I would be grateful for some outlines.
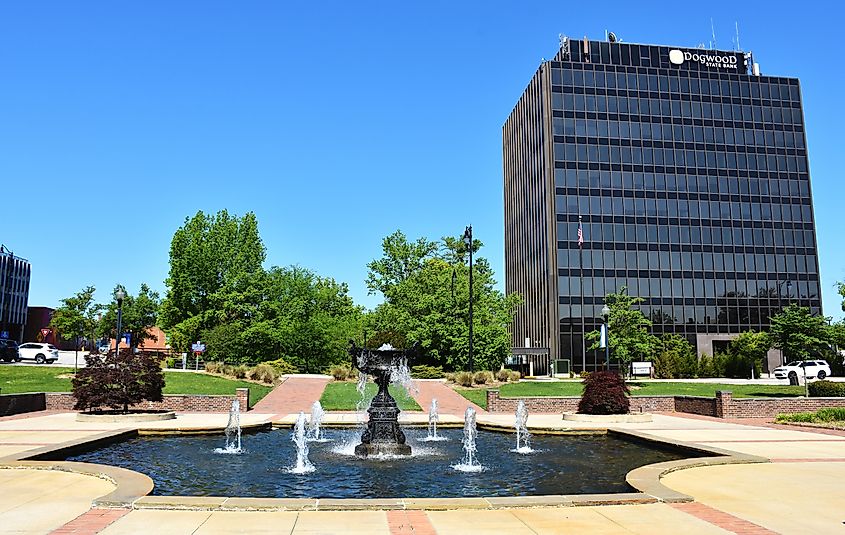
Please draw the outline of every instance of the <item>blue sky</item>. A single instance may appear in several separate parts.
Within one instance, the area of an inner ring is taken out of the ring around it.
[[[411,237],[457,235],[471,222],[502,282],[503,234],[501,127],[542,57],[551,58],[557,50],[558,34],[600,39],[608,28],[626,41],[692,46],[709,42],[712,16],[718,47],[730,49],[738,21],[742,48],[753,51],[764,72],[802,78],[826,315],[842,316],[833,282],[845,279],[845,257],[840,210],[845,191],[840,175],[843,71],[837,32],[843,9],[804,4],[801,10],[778,10],[769,3],[701,2],[652,3],[484,2],[65,2],[5,2],[0,10],[0,174],[4,200],[0,218],[0,241],[33,263],[30,304],[50,306],[91,283],[104,301],[117,281],[135,290],[142,281],[163,292],[170,238],[184,219],[198,211],[256,212],[271,265],[299,264],[348,283],[355,301],[372,308],[380,299],[365,290],[366,263],[380,255],[381,238],[399,228]]]

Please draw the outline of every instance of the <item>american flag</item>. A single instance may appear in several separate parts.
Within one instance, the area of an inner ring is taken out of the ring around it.
[[[581,223],[579,219],[579,224],[577,233],[578,241],[579,248],[581,248],[584,242],[583,235],[583,231]]]

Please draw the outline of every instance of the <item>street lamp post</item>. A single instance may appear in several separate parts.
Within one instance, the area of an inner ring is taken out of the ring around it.
[[[472,225],[465,227],[465,232],[463,236],[463,240],[469,252],[469,356],[469,371],[473,373],[473,250]]]
[[[122,324],[122,303],[125,296],[125,292],[119,288],[115,294],[118,306],[117,319],[116,346],[115,355],[117,358],[119,354],[119,346],[121,334]]]
[[[610,369],[609,358],[609,320],[610,310],[606,303],[605,303],[601,311],[602,316],[604,320],[605,340],[606,366],[607,371]]]

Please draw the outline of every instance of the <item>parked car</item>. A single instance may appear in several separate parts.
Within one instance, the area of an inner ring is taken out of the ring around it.
[[[0,339],[0,359],[4,362],[10,362],[14,361],[19,362],[21,359],[17,342],[13,340],[4,339]]]
[[[19,360],[33,360],[39,364],[55,362],[59,357],[58,349],[51,344],[43,343],[25,343],[19,346]]]
[[[805,376],[805,366],[806,368],[806,378],[813,378],[824,379],[831,375],[831,369],[828,363],[823,360],[809,360],[805,361],[795,361],[779,367],[774,370],[774,377],[780,379],[791,379],[795,382]]]

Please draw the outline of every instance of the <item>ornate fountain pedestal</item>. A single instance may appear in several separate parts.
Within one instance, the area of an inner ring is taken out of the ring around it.
[[[355,368],[362,372],[373,376],[379,390],[368,408],[369,418],[366,430],[362,433],[361,442],[355,449],[355,454],[360,457],[375,455],[411,455],[411,447],[405,443],[406,437],[398,423],[399,408],[388,390],[392,371],[407,364],[407,358],[415,352],[416,346],[408,350],[386,349],[372,350],[356,347],[353,342],[349,351]]]

